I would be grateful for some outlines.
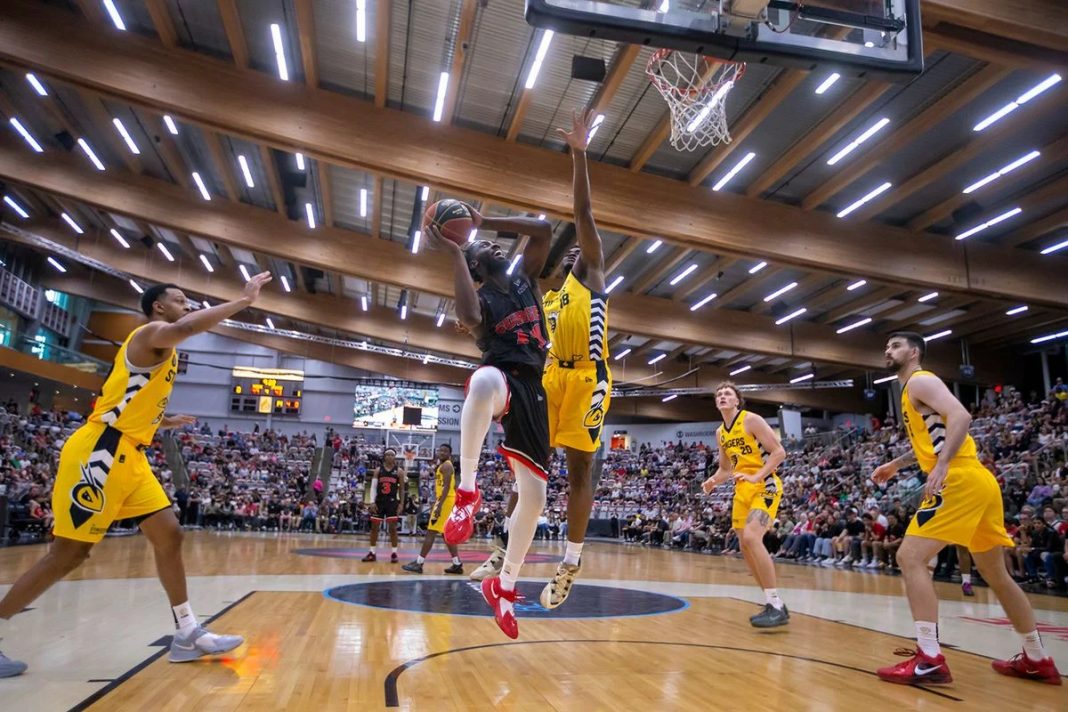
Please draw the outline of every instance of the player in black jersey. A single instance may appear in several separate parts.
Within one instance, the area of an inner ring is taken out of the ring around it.
[[[464,248],[446,239],[434,225],[423,226],[433,243],[453,257],[457,320],[474,335],[482,355],[482,365],[469,377],[461,419],[460,482],[454,506],[443,535],[448,544],[459,544],[471,537],[474,516],[482,501],[475,480],[480,451],[492,421],[499,418],[505,430],[505,440],[498,450],[508,461],[515,477],[520,498],[509,522],[509,539],[501,574],[482,581],[483,597],[493,607],[497,624],[512,639],[519,635],[514,612],[515,586],[519,570],[532,541],[540,514],[545,507],[549,445],[547,403],[541,379],[547,350],[541,296],[537,280],[547,260],[552,234],[551,225],[545,220],[529,218],[485,218],[469,205],[476,228],[530,236],[524,252],[512,262],[498,243],[484,240],[468,243]]]
[[[375,471],[369,488],[374,498],[371,508],[371,520],[370,551],[361,560],[365,562],[376,562],[376,550],[380,525],[385,521],[388,525],[391,547],[391,556],[390,563],[398,563],[398,527],[399,515],[403,508],[406,473],[397,461],[395,451],[391,448],[384,451],[382,465]]]

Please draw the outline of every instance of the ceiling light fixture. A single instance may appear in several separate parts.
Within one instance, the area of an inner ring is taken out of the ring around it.
[[[1016,100],[1002,107],[978,123],[973,127],[973,131],[979,132],[995,123],[1024,104],[1047,90],[1061,81],[1062,77],[1055,73],[1047,78],[1031,89],[1018,97]]]
[[[114,3],[114,0],[103,0],[104,6],[116,28],[122,31],[127,29],[122,18],[119,13]]]
[[[686,277],[696,270],[699,266],[695,263],[692,263],[672,279],[671,279],[669,283],[672,287],[676,285]]]
[[[632,348],[626,348],[621,352],[614,357],[614,361],[618,361],[622,359],[632,352]]]
[[[653,254],[663,243],[662,239],[657,239],[649,245],[646,250],[647,254]]]
[[[854,282],[847,286],[847,291],[853,291],[866,285],[866,280],[861,279]]]
[[[307,224],[310,229],[316,229],[315,211],[313,206],[311,202],[306,202],[305,206],[306,218]]]
[[[775,291],[763,298],[763,302],[769,302],[790,291],[799,285],[796,281],[788,284]]]
[[[1027,305],[1023,305],[1008,310],[1004,313],[1009,316],[1012,316],[1028,311],[1029,307]]]
[[[66,267],[64,266],[53,257],[49,256],[47,260],[55,269],[62,273],[66,273],[67,271]]]
[[[135,155],[140,155],[140,151],[138,147],[119,118],[113,118],[113,124],[126,143],[131,152]]]
[[[275,52],[278,72],[280,78],[284,81],[289,81],[289,75],[282,41],[280,25],[276,24],[271,24],[270,29]]]
[[[1019,207],[1015,207],[993,218],[962,233],[958,234],[955,238],[957,240],[963,240],[985,230],[990,227],[1021,213],[1022,209]]]
[[[251,189],[255,187],[253,179],[246,157],[243,155],[238,155],[238,162],[245,180],[247,187]]]
[[[735,376],[750,370],[752,369],[752,366],[747,364],[731,371],[729,373],[730,376]]]
[[[700,300],[694,304],[690,307],[690,311],[692,312],[697,310],[716,298],[717,298],[718,294],[716,293],[711,293]]]
[[[203,180],[197,171],[192,172],[192,177],[196,185],[204,200],[209,201],[211,200],[211,196],[207,189]]]
[[[790,314],[781,318],[776,321],[776,325],[781,325],[805,313],[807,309],[802,307],[796,310]]]
[[[30,214],[16,201],[10,195],[4,195],[3,200],[9,206],[23,219],[28,219]]]
[[[442,118],[446,96],[448,89],[448,85],[450,76],[449,72],[442,71],[439,77],[438,89],[433,116],[433,121],[440,122]]]
[[[715,193],[719,191],[731,180],[747,165],[756,157],[755,152],[749,152],[740,160],[717,182],[713,185],[712,189]]]
[[[891,121],[887,117],[883,117],[834,155],[827,161],[827,165],[834,165],[865,142],[882,129]]]
[[[27,80],[39,96],[45,97],[49,94],[46,89],[33,73],[27,73],[25,76]]]
[[[967,187],[962,192],[965,194],[969,194],[1033,160],[1041,155],[1039,151],[1034,150],[1019,158]]]
[[[77,142],[79,146],[94,165],[98,171],[104,171],[105,167],[92,149],[90,145],[86,142],[84,138],[78,138]]]
[[[892,187],[891,182],[885,182],[855,202],[851,204],[835,215],[839,218],[843,218],[859,208]]]
[[[121,246],[125,249],[129,249],[130,245],[127,241],[114,227],[109,230],[110,233]]]
[[[163,255],[169,262],[173,262],[176,260],[163,241],[160,241],[156,243],[159,250]]]
[[[163,118],[164,123],[169,132],[173,135],[178,135],[178,130],[177,126],[171,116],[167,115],[164,115]]]
[[[836,72],[831,74],[816,88],[814,94],[821,95],[827,91],[840,79],[841,75]]]
[[[606,293],[611,293],[624,279],[624,275],[617,275],[613,280],[606,288]]]
[[[870,317],[867,317],[840,328],[835,332],[838,334],[843,334],[872,322],[874,320]]]
[[[542,64],[546,55],[555,32],[551,30],[545,30],[542,35],[540,43],[533,62],[526,78],[525,87],[528,90],[533,88],[541,69]]]
[[[78,234],[84,234],[84,230],[80,226],[74,219],[65,212],[61,212],[61,218]]]
[[[199,254],[199,258],[202,263],[204,267],[209,273],[213,273],[214,269],[206,255],[202,254]]]
[[[9,122],[30,146],[35,152],[39,153],[43,152],[43,148],[21,123],[16,117],[10,117]]]
[[[761,261],[749,269],[748,272],[751,276],[759,272],[766,267],[768,263],[765,261]]]

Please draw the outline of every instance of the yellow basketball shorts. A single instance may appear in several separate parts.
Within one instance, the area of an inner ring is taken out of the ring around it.
[[[777,475],[773,475],[762,483],[753,483],[742,481],[736,482],[734,497],[732,507],[732,528],[741,530],[745,528],[750,513],[755,510],[761,510],[767,512],[770,521],[775,519],[782,495],[782,484],[780,479]]]
[[[440,516],[435,518],[432,515],[428,525],[428,530],[443,534],[444,530],[445,524],[454,506],[455,497],[448,497],[442,504]],[[433,508],[430,513],[433,515]]]
[[[599,449],[602,426],[611,401],[612,377],[608,365],[603,361],[574,362],[574,368],[566,368],[552,360],[546,367],[543,377],[543,386],[546,392],[548,407],[550,447],[568,447],[587,452],[594,452]]]
[[[62,449],[53,493],[52,504],[55,521],[53,533],[58,537],[93,543],[101,541],[113,521],[144,516],[169,508],[171,503],[159,482],[152,473],[147,458],[135,442],[110,426],[98,423],[87,423],[73,433]]]
[[[951,463],[941,492],[923,500],[906,531],[906,536],[918,536],[964,546],[973,552],[985,552],[996,546],[1015,546],[1004,526],[1004,510],[1001,490],[993,474],[977,461],[968,460],[959,464]]]

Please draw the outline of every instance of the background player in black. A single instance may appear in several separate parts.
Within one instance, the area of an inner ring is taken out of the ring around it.
[[[371,508],[371,522],[370,549],[367,555],[361,559],[365,562],[376,562],[376,550],[380,525],[385,521],[388,525],[391,547],[391,563],[398,563],[398,529],[399,514],[403,509],[406,474],[404,470],[399,464],[394,450],[388,449],[384,451],[382,464],[373,475],[370,489],[374,498]]]
[[[505,441],[498,449],[508,460],[519,490],[518,503],[509,521],[509,540],[501,575],[483,580],[482,593],[494,610],[497,623],[506,634],[515,639],[519,632],[514,613],[515,583],[545,504],[549,449],[547,404],[541,380],[547,348],[538,277],[546,262],[553,231],[547,221],[529,218],[485,218],[469,206],[476,228],[524,234],[531,238],[512,274],[508,274],[510,260],[499,244],[484,240],[470,243],[464,248],[444,238],[434,225],[423,226],[433,243],[453,258],[457,320],[474,335],[483,355],[482,364],[469,378],[461,419],[460,481],[455,506],[443,533],[447,543],[459,544],[472,534],[473,519],[482,501],[475,482],[479,454],[493,418],[500,419],[505,429]]]

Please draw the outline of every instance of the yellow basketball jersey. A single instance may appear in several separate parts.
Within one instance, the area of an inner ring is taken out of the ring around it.
[[[585,287],[573,273],[569,273],[560,289],[549,291],[543,296],[543,306],[551,344],[550,352],[558,361],[596,361],[604,359],[607,327],[607,295],[595,293]]]
[[[736,471],[745,474],[752,474],[757,472],[764,466],[766,453],[757,439],[746,432],[744,425],[748,412],[741,409],[736,416],[733,423],[721,425],[718,432],[720,448],[727,454]]]
[[[455,496],[456,482],[456,477],[447,477],[443,471],[442,464],[436,468],[435,475],[435,495],[436,499],[451,498]],[[447,480],[449,484],[449,490],[443,497],[442,493],[446,485]]]
[[[127,352],[131,340],[141,327],[130,333],[116,355],[112,368],[88,421],[109,425],[141,444],[150,444],[164,414],[177,372],[177,354],[173,347],[165,359],[153,367],[142,369],[135,367],[128,361]]]
[[[935,412],[924,414],[914,407],[908,395],[908,380],[902,390],[902,412],[907,434],[919,465],[927,473],[935,466],[945,440],[945,425],[942,416]],[[953,462],[957,462],[963,459],[972,459],[978,463],[976,446],[971,436],[967,435]],[[909,376],[909,380],[917,375],[934,375],[931,371],[919,370]]]

